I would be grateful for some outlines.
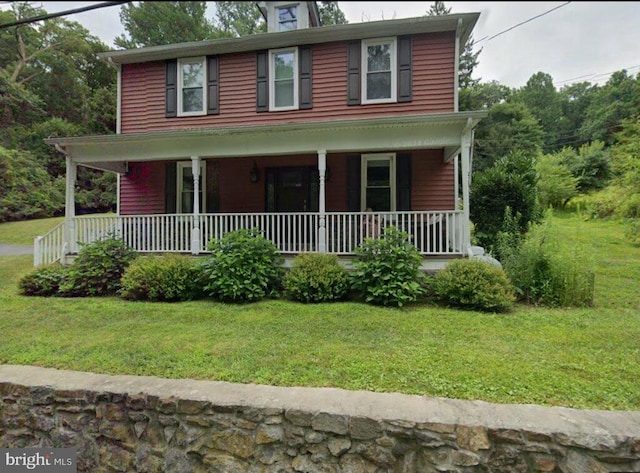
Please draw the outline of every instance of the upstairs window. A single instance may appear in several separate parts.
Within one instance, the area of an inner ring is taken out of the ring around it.
[[[270,110],[292,110],[298,108],[298,49],[291,49],[275,50],[270,52],[270,63],[269,67],[270,79]]]
[[[362,90],[363,94],[362,101],[363,104],[394,102],[396,101],[397,81],[397,69],[396,38],[386,38],[384,39],[375,39],[362,41]]]
[[[290,6],[280,7],[276,10],[278,25],[278,31],[285,31],[294,30],[298,29],[297,5],[292,5]]]
[[[205,74],[206,61],[204,57],[199,58],[178,59],[178,116],[201,115],[206,114],[205,103],[206,103],[204,94],[206,85],[206,72]]]

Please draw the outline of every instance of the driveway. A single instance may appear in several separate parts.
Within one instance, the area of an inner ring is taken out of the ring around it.
[[[19,255],[33,254],[33,246],[13,245],[0,244],[0,256]]]

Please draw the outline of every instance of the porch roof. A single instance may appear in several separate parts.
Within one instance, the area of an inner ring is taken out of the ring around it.
[[[51,138],[44,140],[79,164],[116,172],[126,172],[126,162],[137,161],[187,159],[192,156],[233,158],[238,157],[315,153],[319,151],[336,152],[386,151],[437,148],[445,148],[445,158],[452,157],[460,146],[462,133],[466,129],[475,127],[478,122],[488,114],[484,111],[427,114],[270,125],[251,125],[236,127],[200,128],[125,134]]]

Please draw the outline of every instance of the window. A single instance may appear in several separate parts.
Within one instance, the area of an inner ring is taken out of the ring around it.
[[[379,39],[362,41],[362,87],[363,95],[362,104],[396,102],[397,61],[396,56],[396,38],[387,38],[385,39]]]
[[[205,58],[188,58],[178,60],[178,116],[201,115],[206,114],[204,90],[206,90],[205,83],[206,77]]]
[[[297,19],[297,5],[290,6],[280,7],[276,10],[278,25],[278,31],[284,31],[295,30],[298,28]]]
[[[362,181],[361,210],[364,211],[370,207],[373,211],[396,211],[396,185],[395,154],[371,154],[369,155],[362,155],[361,164],[361,183]]]
[[[177,213],[193,213],[194,191],[194,181],[192,169],[192,162],[177,162]],[[200,212],[206,212],[205,203],[206,169],[206,165],[205,161],[200,161],[199,191],[199,204]]]
[[[270,65],[269,69],[270,79],[270,110],[293,110],[298,108],[298,49],[293,49],[275,50],[270,52]]]

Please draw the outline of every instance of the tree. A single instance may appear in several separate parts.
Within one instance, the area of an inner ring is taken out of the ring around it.
[[[512,92],[510,88],[494,80],[489,82],[480,82],[472,85],[459,91],[459,111],[484,110],[489,110],[493,105],[504,102],[508,99]]]
[[[544,133],[544,146],[546,150],[552,151],[556,150],[558,141],[558,133],[563,115],[562,110],[560,97],[554,86],[552,77],[548,74],[541,72],[537,72],[527,81],[526,85],[517,91],[511,98],[521,101],[529,110],[538,121]]]
[[[616,133],[622,129],[622,122],[627,119],[637,118],[640,114],[640,73],[635,78],[629,75],[625,69],[614,73],[604,86],[599,89],[586,109],[584,122],[580,130],[580,136],[584,141],[601,140],[610,145],[614,142]]]
[[[478,124],[475,136],[476,141],[474,152],[474,171],[481,171],[492,166],[496,160],[513,152],[519,152],[529,157],[537,156],[541,150],[543,142],[543,132],[538,122],[525,105],[519,102],[508,102],[499,103],[492,106],[487,117]]]
[[[599,87],[588,82],[579,82],[562,87],[559,92],[563,119],[560,124],[558,134],[557,149],[561,148],[565,146],[570,146],[577,147],[589,141],[585,137],[581,136],[580,131],[584,123],[586,111],[598,92]]]
[[[348,22],[344,14],[340,8],[337,1],[322,1],[318,2],[318,6],[320,15],[321,25],[324,26],[347,24]]]
[[[435,1],[430,7],[427,13],[428,16],[434,16],[445,15],[450,14],[451,10],[451,7],[447,8],[444,3],[443,1]]]
[[[564,207],[570,198],[577,194],[577,179],[573,176],[562,155],[557,153],[538,156],[535,167],[539,177],[537,184],[537,189],[540,203],[543,208],[551,207],[556,208]]]
[[[207,2],[180,1],[172,2],[145,1],[137,3],[132,2],[122,5],[120,12],[120,20],[127,33],[119,36],[114,41],[115,45],[122,48],[128,49],[210,39],[213,34],[213,28],[206,17]]]
[[[267,31],[267,26],[260,11],[253,2],[220,1],[216,3],[214,35],[216,37],[236,37],[265,32]]]

